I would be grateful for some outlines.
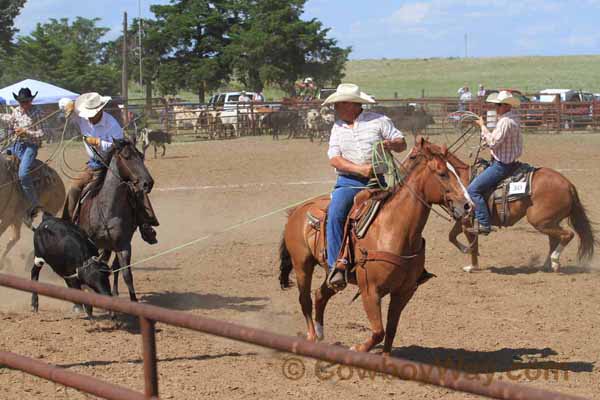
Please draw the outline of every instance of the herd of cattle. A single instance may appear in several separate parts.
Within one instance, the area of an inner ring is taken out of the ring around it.
[[[161,118],[163,130],[176,134],[181,134],[185,130],[191,129],[194,135],[202,135],[210,139],[268,134],[272,135],[274,139],[278,139],[280,135],[286,135],[290,138],[304,136],[313,139],[326,140],[335,120],[334,113],[330,107],[295,108],[283,107],[238,107],[230,109],[217,110],[195,109],[182,106],[174,106],[171,112]],[[386,115],[391,118],[399,129],[406,132],[415,133],[434,123],[434,118],[421,107],[416,105],[405,105],[403,106],[382,106],[372,107],[371,110]]]
[[[266,134],[271,134],[276,140],[280,134],[287,133],[289,137],[301,136],[307,133],[311,140],[315,137],[324,136],[335,120],[333,113],[329,108],[294,109],[263,107],[238,107],[229,109],[217,110],[193,109],[182,106],[174,106],[168,116],[161,121],[163,126],[167,131],[181,134],[183,130],[192,129],[195,135],[203,135],[210,139]]]
[[[166,151],[165,144],[171,143],[173,133],[177,135],[188,134],[190,129],[195,136],[211,139],[220,139],[254,135],[270,135],[276,140],[282,135],[287,135],[288,138],[307,137],[312,141],[317,138],[320,143],[327,141],[335,118],[333,110],[329,107],[313,108],[254,108],[242,108],[218,110],[211,110],[187,108],[182,106],[174,106],[171,112],[163,114],[160,119],[161,129],[142,129],[138,132],[137,141],[141,142],[144,154],[150,146],[154,146],[154,155],[156,159],[158,147],[162,147],[162,157]],[[419,105],[406,105],[404,106],[372,106],[370,110],[387,116],[393,121],[395,126],[406,134],[416,135],[435,122],[434,117]]]

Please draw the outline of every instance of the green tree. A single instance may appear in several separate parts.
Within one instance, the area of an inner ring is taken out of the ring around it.
[[[19,15],[20,11],[24,5],[26,0],[0,0],[0,65],[5,66],[13,49],[13,45],[12,41],[15,34],[18,30],[14,26],[14,19]],[[0,69],[0,78],[2,77],[4,68]]]
[[[153,5],[151,9],[157,18],[158,33],[168,42],[169,47],[162,57],[163,61],[159,67],[158,82],[161,91],[165,90],[171,92],[180,89],[188,89],[197,91],[200,101],[203,102],[207,90],[213,90],[228,82],[232,73],[230,64],[224,54],[225,49],[230,42],[230,35],[231,29],[239,20],[237,0],[173,0],[171,5]]]
[[[97,26],[99,19],[89,19],[78,17],[71,23],[65,18],[60,20],[52,19],[47,23],[37,25],[35,30],[28,36],[20,36],[15,46],[14,55],[11,62],[7,67],[7,74],[14,80],[32,78],[47,81],[77,92],[96,91],[113,95],[119,93],[119,71],[106,62],[106,50],[107,44],[101,40],[109,29]]]
[[[12,40],[14,35],[18,30],[14,26],[14,19],[19,15],[20,11],[24,5],[26,0],[0,0],[0,46],[4,51],[9,52],[12,46]]]
[[[276,85],[291,95],[295,94],[295,82],[304,77],[311,76],[319,86],[339,83],[343,77],[344,66],[351,49],[337,47],[337,40],[327,37],[329,30],[322,27],[322,23],[315,19],[305,21],[301,19],[306,0],[248,0],[243,3],[240,23],[232,30],[231,43],[226,49],[226,53],[233,66],[238,80],[253,90],[262,90],[265,84]]]

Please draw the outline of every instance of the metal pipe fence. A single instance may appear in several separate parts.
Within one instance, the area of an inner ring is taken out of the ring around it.
[[[135,112],[148,114],[144,124],[151,129],[160,129],[178,137],[211,140],[280,133],[290,138],[319,138],[323,141],[327,139],[333,121],[320,118],[318,123],[310,122],[309,113],[313,110],[319,111],[323,109],[320,101],[240,102],[220,104],[171,103],[163,101],[148,108],[141,104],[128,107]],[[425,98],[379,99],[374,109],[387,115],[392,119],[397,127],[406,133],[433,135],[451,133],[456,125],[451,115],[457,111],[471,111],[481,115],[485,118],[488,110],[493,110],[483,97],[464,102],[456,98],[442,97]],[[522,127],[526,132],[555,133],[578,131],[600,131],[600,101],[582,102],[563,102],[557,100],[551,103],[535,101],[523,102],[517,110],[520,115]],[[291,123],[289,118],[279,118],[277,123],[285,125],[281,129],[269,123],[268,114],[279,113],[297,116]]]
[[[387,374],[406,380],[411,380],[498,399],[515,400],[519,399],[542,400],[582,400],[581,397],[567,395],[504,381],[496,381],[483,383],[469,378],[469,373],[451,369],[437,369],[430,365],[394,357],[383,357],[375,354],[354,352],[339,346],[311,342],[300,338],[282,335],[240,325],[146,304],[135,303],[122,299],[36,282],[5,274],[0,274],[0,285],[27,292],[36,292],[41,295],[73,302],[87,304],[106,310],[139,316],[142,334],[145,387],[145,394],[133,394],[129,390],[107,383],[99,383],[97,379],[77,374],[40,363],[35,360],[5,353],[0,353],[0,363],[86,392],[110,399],[157,399],[159,394],[154,327],[156,321],[209,334],[320,360]]]

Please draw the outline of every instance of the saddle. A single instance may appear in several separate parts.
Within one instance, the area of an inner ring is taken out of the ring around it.
[[[354,241],[365,236],[370,226],[375,219],[379,211],[384,203],[391,194],[391,192],[377,189],[365,189],[358,193],[354,199],[354,204],[349,213],[346,221],[340,254],[338,259],[347,261],[346,265],[338,263],[337,268],[342,270],[354,267]],[[309,228],[314,231],[313,236],[312,251],[316,256],[318,263],[326,267],[327,265],[327,251],[326,224],[328,208],[330,201],[329,197],[321,197],[313,202],[306,213],[306,216]]]
[[[77,224],[79,220],[84,205],[88,199],[90,200],[94,198],[100,191],[103,185],[106,175],[106,169],[101,169],[93,171],[93,177],[91,181],[85,185],[81,193],[73,214],[73,222]]]
[[[500,226],[506,226],[510,216],[509,203],[531,196],[532,188],[532,179],[534,173],[538,168],[526,163],[516,162],[516,165],[510,175],[498,183],[495,188],[486,195],[488,208],[491,214],[495,205],[500,222]]]

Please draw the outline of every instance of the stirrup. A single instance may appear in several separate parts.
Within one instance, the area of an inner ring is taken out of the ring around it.
[[[329,274],[327,278],[327,286],[336,292],[343,290],[347,286],[346,271],[339,270],[334,268]]]
[[[490,234],[492,232],[496,230],[489,226],[480,225],[479,222],[476,222],[473,227],[467,228],[465,230],[466,232],[478,235],[482,235],[486,236]]]

